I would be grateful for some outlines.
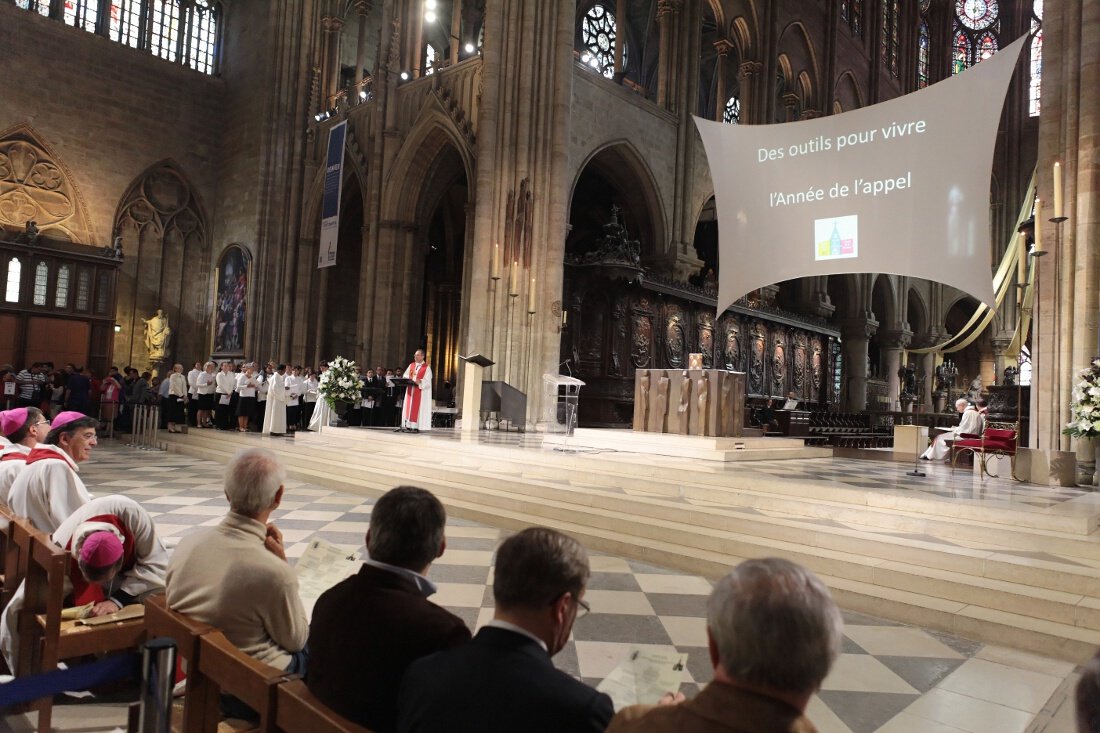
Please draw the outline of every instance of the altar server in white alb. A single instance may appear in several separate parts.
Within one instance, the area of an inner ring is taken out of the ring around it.
[[[92,498],[78,474],[78,465],[89,458],[92,450],[97,445],[96,432],[97,420],[75,411],[65,411],[55,417],[44,442],[35,446],[27,456],[25,466],[13,483],[9,493],[9,505],[16,516],[27,517],[39,531],[52,533],[79,508]]]
[[[431,429],[432,408],[432,371],[426,360],[424,351],[418,349],[414,355],[414,360],[404,372],[403,377],[416,382],[417,386],[407,387],[402,409],[402,430],[413,432],[427,431]]]
[[[287,396],[285,384],[286,374],[286,364],[279,364],[275,374],[270,376],[262,432],[276,436],[284,436],[287,431],[287,419],[286,408]]]
[[[139,603],[150,594],[163,591],[169,556],[155,529],[154,523],[147,511],[134,500],[123,496],[111,495],[95,499],[85,504],[64,521],[52,535],[52,541],[70,553],[71,559],[65,590],[72,607],[92,604],[89,615],[100,616],[116,612],[123,606]],[[24,587],[20,586],[5,610],[0,628],[0,649],[13,670],[18,642],[16,623],[23,604]]]
[[[948,458],[950,453],[950,448],[946,441],[953,441],[962,437],[980,437],[983,430],[983,417],[975,406],[971,405],[966,398],[959,398],[955,404],[956,411],[962,414],[960,424],[952,430],[937,436],[929,447],[920,457],[925,460],[944,460]]]

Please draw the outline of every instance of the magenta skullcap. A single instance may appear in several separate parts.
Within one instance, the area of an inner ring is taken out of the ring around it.
[[[80,551],[80,560],[86,565],[96,568],[110,567],[123,557],[123,544],[113,532],[106,531],[92,532],[86,537]]]
[[[76,411],[65,411],[58,414],[51,422],[51,431],[61,428],[74,421],[88,417],[86,414]]]
[[[27,408],[21,407],[1,412],[0,413],[0,432],[5,436],[10,436],[24,426],[28,418]]]

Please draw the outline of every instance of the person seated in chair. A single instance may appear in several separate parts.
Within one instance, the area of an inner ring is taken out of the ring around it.
[[[771,432],[780,432],[780,427],[774,409],[774,400],[769,398],[766,402],[764,407],[760,408],[756,411],[757,420],[764,434]]]
[[[984,422],[981,414],[976,407],[970,404],[968,398],[959,398],[955,403],[955,409],[962,415],[959,426],[935,437],[928,449],[920,455],[922,460],[946,460],[950,455],[950,447],[948,443],[962,437],[969,437],[976,438],[981,436]]]

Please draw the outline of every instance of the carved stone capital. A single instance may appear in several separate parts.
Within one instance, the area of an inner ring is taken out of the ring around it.
[[[730,51],[734,49],[734,45],[728,39],[720,39],[713,44],[716,51],[720,57],[724,57],[728,55]]]
[[[845,339],[868,339],[876,333],[880,324],[879,322],[871,318],[849,318],[840,322],[842,337]]]
[[[739,79],[744,80],[750,79],[754,75],[759,72],[762,66],[759,62],[750,61],[746,61],[740,64],[738,71]]]
[[[913,334],[909,331],[904,329],[892,329],[879,332],[879,338],[886,349],[903,349],[909,346],[911,342]]]
[[[344,21],[342,18],[334,16],[324,16],[322,19],[322,28],[325,33],[338,33],[343,29]]]
[[[371,0],[354,0],[356,9],[359,15],[364,16],[370,13],[372,6]]]
[[[821,117],[822,113],[820,111],[812,109],[807,109],[802,111],[800,118],[802,120],[806,120],[815,119]]]
[[[672,15],[679,13],[683,5],[683,0],[658,0],[658,3],[656,16],[659,21],[665,16]]]
[[[993,352],[996,357],[1004,357],[1013,340],[1011,337],[995,337],[991,339],[991,345]]]
[[[784,105],[788,110],[793,110],[798,104],[800,100],[799,95],[793,92],[784,93],[781,98]]]

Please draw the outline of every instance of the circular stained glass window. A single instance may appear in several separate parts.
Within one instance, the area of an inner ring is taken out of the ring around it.
[[[968,28],[972,30],[982,30],[988,28],[997,20],[999,13],[999,8],[996,0],[956,0],[956,12],[961,22]]]
[[[618,29],[614,15],[603,6],[596,3],[586,14],[582,23],[582,41],[584,48],[584,53],[581,58],[582,62],[590,66],[608,78],[614,77],[614,46]],[[624,66],[626,57],[624,52]]]

